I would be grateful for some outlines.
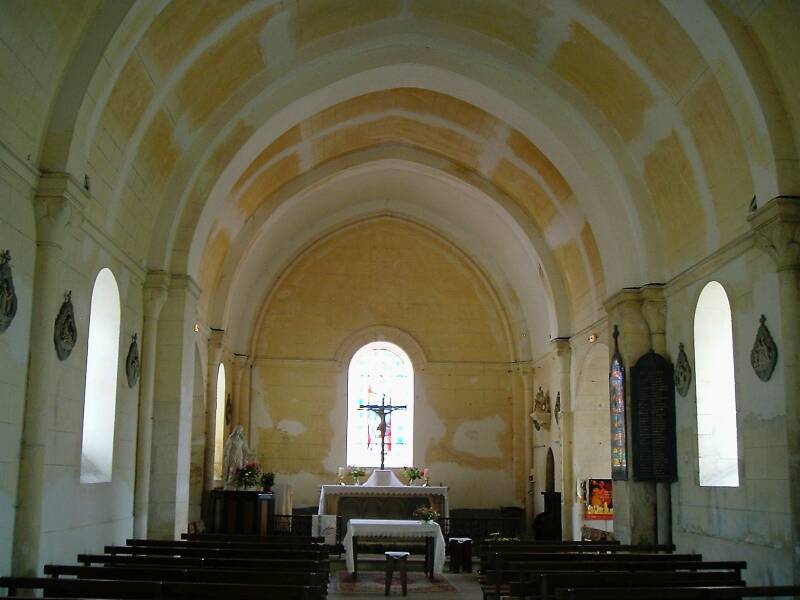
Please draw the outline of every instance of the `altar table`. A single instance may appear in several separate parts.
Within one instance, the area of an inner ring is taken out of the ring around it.
[[[445,560],[445,546],[444,539],[438,524],[434,522],[411,520],[350,519],[343,542],[347,571],[353,574],[353,579],[357,578],[357,565],[358,539],[363,537],[376,538],[424,538],[426,542],[426,570],[432,581],[434,574],[442,574]]]
[[[384,486],[352,485],[321,485],[318,510],[319,515],[338,515],[338,501],[340,497],[360,496],[373,497],[411,497],[426,498],[434,509],[444,518],[449,517],[448,490],[447,486],[402,486],[390,485]]]

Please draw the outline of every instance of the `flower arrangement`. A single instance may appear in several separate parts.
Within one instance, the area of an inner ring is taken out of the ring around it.
[[[266,472],[261,475],[260,482],[263,490],[269,490],[274,485],[275,481],[275,476],[274,472]]]
[[[439,513],[434,509],[428,506],[421,506],[414,510],[413,514],[414,518],[423,521],[429,522],[436,521],[439,517]]]
[[[428,475],[428,468],[420,469],[414,466],[408,467],[404,466],[403,469],[408,480],[410,485],[413,485],[414,481],[420,480],[424,480],[427,485]]]
[[[350,475],[353,479],[355,484],[359,484],[360,478],[365,476],[366,472],[364,468],[355,466],[348,467]]]
[[[260,481],[261,471],[260,467],[257,462],[253,461],[247,463],[236,471],[235,479],[237,488],[251,488],[257,486]]]

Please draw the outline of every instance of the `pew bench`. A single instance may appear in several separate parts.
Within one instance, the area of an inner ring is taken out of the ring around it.
[[[218,569],[153,567],[146,566],[94,567],[67,565],[51,565],[44,566],[44,574],[53,578],[68,577],[75,577],[79,579],[97,579],[176,582],[177,581],[195,582],[279,585],[304,585],[316,586],[325,593],[328,585],[328,573],[303,571],[222,570]]]
[[[551,571],[526,574],[520,582],[510,582],[510,597],[523,599],[532,595],[543,600],[556,599],[556,590],[564,588],[575,589],[583,587],[601,588],[606,587],[622,587],[633,588],[650,587],[745,586],[745,582],[734,572],[728,571],[689,572],[639,571],[634,572],[580,571]]]
[[[137,566],[141,565],[162,566],[172,566],[184,568],[249,569],[291,571],[329,571],[329,560],[281,558],[264,559],[211,557],[187,557],[154,555],[109,555],[79,554],[76,561],[85,566],[90,566],[94,564],[112,566]]]
[[[123,600],[226,600],[233,598],[240,600],[262,600],[266,598],[288,600],[322,600],[325,596],[318,587],[305,585],[282,585],[155,581],[46,578],[0,577],[0,588],[7,588],[9,596],[16,597],[18,590],[41,590],[44,596],[79,598],[102,598]]]
[[[650,600],[725,600],[743,598],[783,597],[800,597],[800,586],[764,586],[742,587],[718,587],[681,587],[659,588],[655,587],[627,588],[622,587],[612,588],[561,588],[555,596],[560,600],[639,600],[643,598]]]

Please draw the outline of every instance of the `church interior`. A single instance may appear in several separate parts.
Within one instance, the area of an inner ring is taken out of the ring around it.
[[[425,494],[444,489],[443,517],[516,516],[521,536],[533,536],[540,515],[550,515],[554,539],[577,542],[589,531],[624,544],[662,544],[715,561],[745,561],[747,585],[800,585],[800,1],[784,0],[3,0],[0,11],[0,576],[40,576],[44,567],[132,539],[177,540],[191,528],[212,526],[211,492],[227,486],[228,451],[238,441],[285,496],[278,512],[322,518],[321,490],[369,477],[383,457],[403,487],[409,465],[424,469]],[[387,357],[385,377],[369,370]]]

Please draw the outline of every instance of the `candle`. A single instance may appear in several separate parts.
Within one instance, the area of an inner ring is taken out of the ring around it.
[[[429,471],[428,468],[424,468],[423,471],[423,479],[428,479],[428,475]]]

